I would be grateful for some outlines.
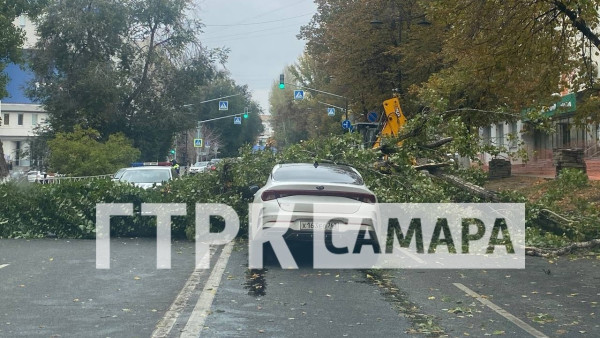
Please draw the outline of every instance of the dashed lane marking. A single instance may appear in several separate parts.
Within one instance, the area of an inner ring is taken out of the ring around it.
[[[547,338],[548,336],[529,325],[492,302],[460,283],[453,283],[453,285],[460,289],[469,295],[475,298],[480,302],[488,307],[514,324],[521,328],[534,337],[543,338],[541,337]]]

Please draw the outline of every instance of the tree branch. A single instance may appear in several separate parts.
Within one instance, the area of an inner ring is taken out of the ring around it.
[[[553,3],[557,7],[559,11],[566,15],[571,21],[573,26],[594,44],[596,48],[600,50],[600,37],[592,31],[583,18],[579,17],[577,13],[567,7],[562,1],[554,0]]]

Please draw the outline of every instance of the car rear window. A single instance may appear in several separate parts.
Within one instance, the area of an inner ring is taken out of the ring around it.
[[[168,181],[171,179],[169,170],[161,169],[141,169],[137,170],[128,170],[122,175],[121,180],[126,181],[132,183],[160,183],[164,181]]]
[[[277,169],[273,174],[273,180],[281,182],[305,182],[328,183],[363,185],[363,181],[361,177],[349,167],[345,166],[320,165],[315,168],[313,164],[294,164],[290,165],[285,165]]]

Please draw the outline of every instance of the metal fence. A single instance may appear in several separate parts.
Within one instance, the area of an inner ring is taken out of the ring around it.
[[[75,177],[65,176],[48,176],[45,178],[40,178],[35,180],[34,183],[47,184],[59,184],[66,181],[80,181],[87,180],[106,179],[110,179],[114,176],[111,174],[104,174],[106,175],[86,176]]]

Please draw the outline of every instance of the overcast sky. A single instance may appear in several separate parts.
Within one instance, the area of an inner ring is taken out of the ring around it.
[[[238,85],[248,85],[254,99],[267,113],[269,108],[268,101],[269,92],[273,81],[279,81],[279,75],[285,66],[293,64],[302,53],[304,48],[305,42],[296,38],[301,26],[307,24],[316,10],[316,6],[312,0],[198,0],[199,8],[197,14],[206,26],[201,37],[203,44],[209,48],[226,47],[230,49],[229,58],[226,66],[232,77]]]

